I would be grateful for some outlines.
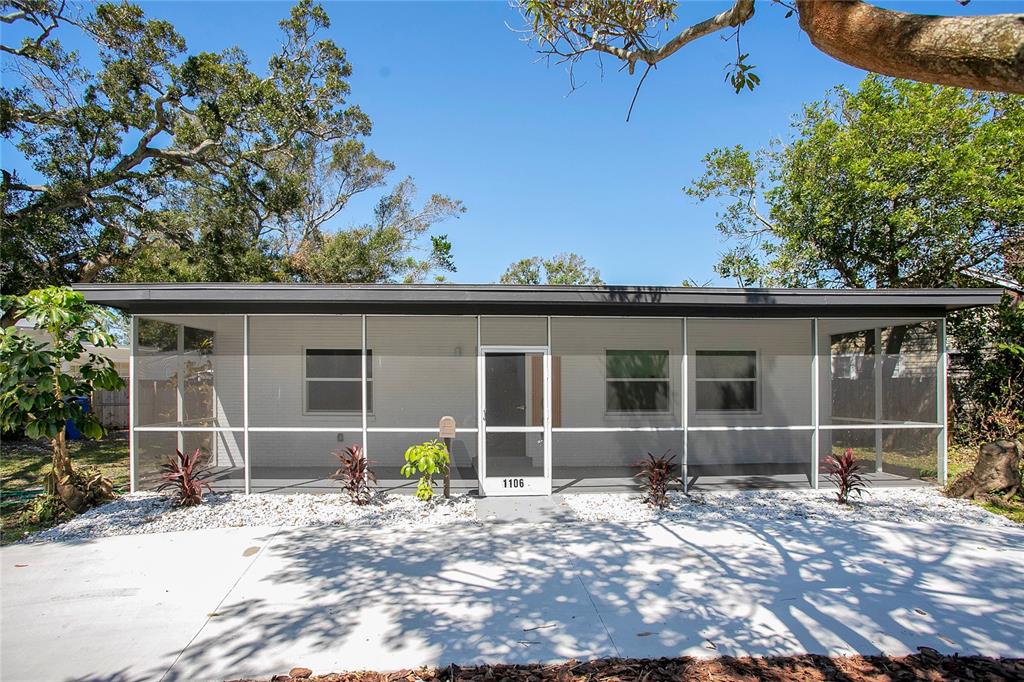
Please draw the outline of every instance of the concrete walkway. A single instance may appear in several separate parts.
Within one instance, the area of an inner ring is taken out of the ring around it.
[[[757,525],[720,521],[696,527],[677,524],[463,523],[427,530],[316,528],[242,528],[109,538],[82,543],[17,546],[0,549],[2,680],[214,680],[279,673],[299,664],[323,672],[365,668],[388,669],[450,663],[547,661],[572,657],[822,653],[908,653],[923,645],[942,651],[1024,657],[1024,530],[876,523],[831,525],[776,522]]]

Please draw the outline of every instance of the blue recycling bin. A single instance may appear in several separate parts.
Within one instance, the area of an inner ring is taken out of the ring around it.
[[[66,423],[66,438],[69,440],[81,440],[83,435],[73,420],[68,420]],[[89,397],[79,397],[79,398],[70,399],[79,404],[84,412],[89,412],[91,409],[91,403]]]

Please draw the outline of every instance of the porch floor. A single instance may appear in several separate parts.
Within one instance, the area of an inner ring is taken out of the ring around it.
[[[689,490],[703,491],[757,489],[810,489],[811,484],[807,470],[786,471],[786,467],[775,467],[775,473],[734,467],[696,467],[690,466]],[[250,490],[255,493],[326,493],[339,491],[339,483],[331,478],[334,470],[321,467],[253,467]],[[635,469],[627,467],[555,467],[552,472],[552,493],[634,492],[640,489],[633,476]],[[875,487],[924,487],[936,485],[934,481],[924,480],[909,474],[883,471],[865,473],[869,485]],[[377,488],[389,492],[414,494],[417,480],[402,478],[398,469],[384,467],[377,470]],[[477,474],[473,467],[462,467],[453,471],[451,486],[452,492],[476,494],[478,490]],[[236,471],[231,478],[216,478],[210,482],[215,489],[239,488],[242,484]],[[831,487],[822,474],[818,484],[824,489]]]

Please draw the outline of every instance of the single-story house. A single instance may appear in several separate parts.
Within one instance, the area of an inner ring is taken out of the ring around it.
[[[156,486],[161,463],[176,450],[202,449],[216,470],[216,487],[250,492],[335,489],[336,450],[362,443],[383,487],[413,487],[399,473],[407,446],[437,437],[441,417],[454,417],[456,432],[451,444],[453,487],[489,495],[537,495],[629,485],[637,462],[648,453],[674,455],[686,487],[773,485],[816,488],[824,482],[823,463],[828,454],[852,448],[878,485],[946,480],[946,314],[954,310],[998,303],[999,289],[887,290],[732,289],[608,286],[399,285],[211,284],[98,284],[78,286],[90,302],[121,308],[131,315],[131,454],[133,490]]]

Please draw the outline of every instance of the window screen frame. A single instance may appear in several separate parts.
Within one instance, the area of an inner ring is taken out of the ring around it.
[[[319,346],[302,347],[302,374],[301,378],[302,410],[302,415],[312,417],[329,415],[348,416],[359,415],[363,413],[362,399],[363,395],[362,386],[362,371],[361,367],[359,376],[353,377],[308,377],[308,352],[313,351],[340,351],[354,353],[362,361],[366,363],[367,397],[366,414],[372,415],[373,395],[370,389],[373,383],[372,370],[372,349],[367,349],[364,357],[362,348],[332,347]],[[350,410],[330,410],[310,409],[308,389],[310,382],[331,383],[354,383],[359,386],[360,396],[360,407]]]
[[[751,348],[700,348],[694,350],[693,361],[693,373],[694,383],[693,402],[695,414],[712,416],[719,415],[729,415],[756,416],[762,413],[761,386],[761,353],[759,349]],[[700,382],[713,383],[745,382],[754,384],[754,409],[719,409],[701,408],[699,401],[699,393],[697,388]],[[701,353],[715,354],[738,353],[754,353],[754,376],[750,378],[718,377],[699,377],[697,370],[697,358]]]
[[[604,348],[605,415],[613,417],[636,415],[669,415],[674,414],[672,388],[672,371],[671,366],[672,350],[663,348],[645,348],[641,349],[619,348]],[[624,384],[626,383],[663,383],[667,385],[667,401],[665,409],[610,409],[608,402],[608,389],[613,384]],[[665,353],[665,377],[622,378],[609,376],[609,353]]]
[[[217,358],[218,330],[202,327],[191,321],[168,321],[155,316],[137,315],[136,329],[132,340],[134,357],[142,359],[171,356],[175,358],[175,392],[176,396],[175,421],[134,425],[143,428],[147,426],[214,427],[218,419],[218,384],[217,379],[218,365]],[[184,389],[185,383],[189,377],[186,370],[188,360],[191,356],[207,360],[214,379],[210,385],[210,415],[185,419]],[[164,347],[154,350],[141,351],[143,347],[139,337],[139,328],[147,323],[155,323],[175,328],[175,347]],[[213,340],[210,349],[186,349],[186,330],[193,330],[206,335]],[[166,379],[144,380],[133,376],[128,379],[130,390],[142,392],[141,382],[166,381]]]

